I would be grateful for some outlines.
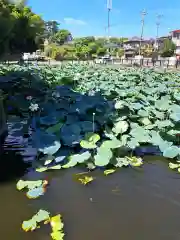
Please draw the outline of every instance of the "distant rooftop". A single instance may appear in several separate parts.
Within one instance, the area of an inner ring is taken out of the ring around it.
[[[174,30],[170,32],[176,33],[180,33],[180,30]]]

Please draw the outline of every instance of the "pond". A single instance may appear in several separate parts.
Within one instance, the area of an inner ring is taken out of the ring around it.
[[[21,225],[22,221],[29,219],[41,208],[55,214],[62,214],[65,227],[64,229],[66,234],[65,239],[70,240],[76,239],[81,240],[107,240],[112,239],[117,240],[121,239],[126,240],[136,239],[141,240],[150,240],[155,239],[164,240],[168,239],[178,240],[180,236],[179,220],[180,218],[180,176],[168,168],[168,162],[161,157],[149,156],[144,158],[146,162],[141,169],[124,168],[109,176],[103,176],[103,172],[98,170],[91,173],[96,179],[86,187],[75,181],[73,175],[82,171],[82,169],[75,168],[62,171],[39,173],[31,171],[25,174],[24,179],[33,180],[45,178],[49,180],[49,185],[45,194],[36,200],[29,200],[24,193],[16,190],[16,180],[7,181],[1,182],[0,189],[1,194],[0,203],[0,207],[1,217],[0,221],[1,229],[0,231],[1,239],[16,240],[24,239],[29,240],[50,240],[50,227],[45,225],[38,229],[34,232],[26,233],[21,230]],[[12,161],[12,154],[4,154],[0,159],[6,161]],[[17,161],[14,157],[13,161]]]

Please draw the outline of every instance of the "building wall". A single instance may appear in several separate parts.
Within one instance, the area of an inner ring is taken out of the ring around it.
[[[179,47],[180,45],[180,32],[178,32],[174,31],[176,32],[171,32],[172,40],[177,47]]]

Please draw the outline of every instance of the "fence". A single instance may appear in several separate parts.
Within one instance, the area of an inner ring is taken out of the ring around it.
[[[116,65],[121,66],[119,65],[126,66],[134,66],[153,67],[168,68],[173,67],[180,68],[180,64],[176,64],[176,61],[173,60],[169,58],[160,58],[153,63],[151,59],[150,58],[146,58],[139,60],[140,59],[131,58],[128,58],[124,59],[120,59],[104,60],[100,59],[94,60],[88,60],[84,61],[80,60],[71,60],[57,61],[53,60],[41,61],[25,61],[24,63],[28,65],[30,64],[39,65],[46,65],[57,66],[62,65],[68,63],[75,63],[82,64],[95,65],[93,64],[102,65]],[[5,62],[0,62],[0,64],[12,65],[13,64],[23,64],[17,61],[3,61]]]

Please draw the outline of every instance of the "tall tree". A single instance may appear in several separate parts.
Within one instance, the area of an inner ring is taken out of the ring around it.
[[[176,45],[173,43],[171,39],[165,39],[163,45],[163,47],[161,55],[163,57],[169,57],[173,56],[175,49],[176,49]]]
[[[45,34],[46,38],[52,37],[53,35],[57,33],[59,29],[59,25],[60,25],[57,21],[53,20],[51,21],[49,21],[45,22]]]
[[[68,30],[64,29],[62,29],[60,30],[56,33],[50,38],[52,42],[56,43],[60,45],[62,45],[66,43],[66,41],[67,43],[70,37],[72,38],[71,34]]]

